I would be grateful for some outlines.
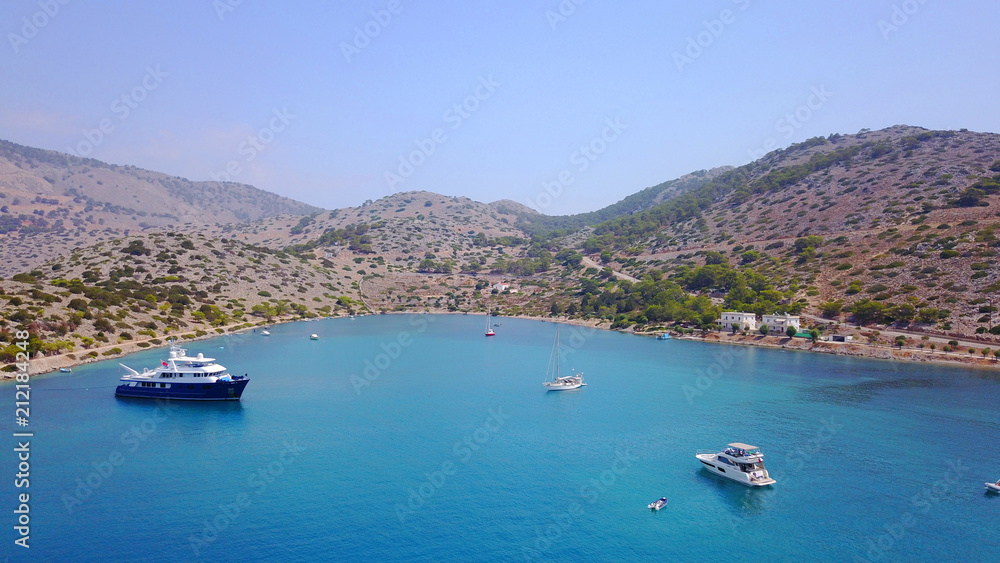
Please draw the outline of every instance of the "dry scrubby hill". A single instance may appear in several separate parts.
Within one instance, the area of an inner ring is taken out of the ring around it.
[[[314,251],[334,253],[340,250],[339,245],[318,241],[326,231],[344,229],[352,225],[364,225],[371,228],[368,233],[373,252],[382,255],[391,255],[393,262],[408,262],[428,252],[451,254],[452,247],[470,249],[473,236],[480,232],[489,237],[527,237],[525,233],[515,225],[517,217],[506,202],[483,204],[464,197],[447,196],[424,191],[398,193],[355,207],[323,212],[302,217],[286,216],[270,218],[250,224],[234,225],[223,231],[234,235],[241,240],[274,248],[315,244]]]
[[[212,226],[252,221],[281,214],[302,215],[319,211],[314,207],[243,184],[211,182],[194,182],[181,178],[128,166],[119,166],[51,151],[27,147],[0,140],[0,236],[3,244],[0,250],[0,271],[6,275],[27,269],[55,255],[98,242],[145,230]]]
[[[184,224],[171,229],[125,232],[126,216],[110,202],[99,211],[91,200],[57,194],[59,187],[86,177],[95,185],[107,172],[148,185],[157,177],[155,193],[169,193],[158,174],[70,160],[61,173],[22,148],[0,162],[19,191],[40,175],[50,191],[35,195],[58,200],[51,211],[67,209],[62,231],[32,233],[29,222],[22,222],[18,236],[5,240],[5,280],[0,278],[0,340],[10,342],[10,330],[25,326],[42,339],[34,347],[90,355],[94,346],[179,334],[192,336],[230,330],[284,316],[309,317],[368,311],[481,311],[488,307],[510,314],[557,315],[649,329],[676,322],[710,327],[721,307],[789,310],[835,317],[848,309],[858,321],[998,339],[990,333],[999,281],[997,263],[1000,217],[1000,135],[895,127],[881,131],[813,139],[737,169],[715,169],[625,200],[640,206],[601,223],[559,232],[551,226],[568,218],[547,219],[509,200],[488,204],[426,192],[405,192],[335,212],[312,210],[267,194],[275,206],[257,205],[257,220]],[[493,293],[492,284],[507,279],[518,293]],[[638,284],[614,278],[615,269],[642,279]],[[84,205],[84,227],[66,226]],[[102,213],[105,225],[87,223],[87,216]],[[7,182],[0,191],[15,197]],[[552,220],[547,229],[531,227]],[[600,265],[583,259],[589,253]]]
[[[0,334],[7,361],[14,357],[11,330],[27,328],[34,336],[33,351],[70,353],[78,357],[121,353],[113,347],[139,340],[161,340],[170,336],[195,337],[242,328],[280,318],[303,318],[379,311],[484,310],[491,296],[489,285],[507,274],[488,275],[494,269],[522,268],[524,291],[491,299],[491,307],[511,305],[510,312],[545,313],[527,305],[535,286],[548,286],[546,281],[534,281],[512,257],[522,253],[527,244],[508,218],[491,206],[425,192],[415,192],[388,197],[358,208],[292,220],[265,220],[241,235],[239,227],[225,226],[221,234],[206,229],[136,234],[77,250],[0,282],[0,299],[4,300]],[[326,233],[355,233],[338,244],[315,244]]]
[[[887,322],[967,335],[987,331],[1000,316],[989,317],[999,288],[996,229],[1000,226],[1000,135],[965,131],[945,132],[899,126],[879,131],[810,140],[731,172],[728,188],[711,193],[711,198],[658,223],[651,217],[621,220],[600,226],[586,248],[590,251],[610,246],[639,257],[631,266],[638,274],[652,266],[675,274],[679,268],[720,261],[717,251],[732,268],[750,267],[792,292],[808,313],[835,315],[837,301],[847,310],[861,301],[860,321]],[[725,282],[717,282],[706,288],[726,291]]]
[[[27,327],[43,344],[41,350],[84,353],[95,346],[180,334],[192,336],[223,331],[285,315],[308,317],[343,314],[365,310],[356,290],[363,273],[349,267],[313,263],[281,252],[228,239],[212,239],[200,234],[167,233],[141,234],[107,242],[60,257],[31,272],[22,273],[0,283],[0,299],[4,299],[4,318],[0,324],[0,338],[10,343],[12,326]]]

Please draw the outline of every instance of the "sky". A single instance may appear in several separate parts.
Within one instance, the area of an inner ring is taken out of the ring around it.
[[[326,209],[358,205],[400,191],[425,190],[487,202],[508,198],[552,215],[593,211],[643,189],[700,169],[747,163],[769,151],[816,136],[903,125],[1000,133],[1000,34],[995,33],[1000,7],[994,0],[856,0],[795,2],[791,0],[631,1],[587,0],[493,1],[341,0],[337,1],[181,0],[150,2],[55,0],[10,0],[0,5],[0,139],[155,170],[192,179],[240,181]]]

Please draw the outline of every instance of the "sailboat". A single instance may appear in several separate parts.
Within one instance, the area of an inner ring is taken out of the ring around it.
[[[583,373],[578,373],[568,376],[561,376],[560,367],[559,335],[560,331],[557,325],[555,340],[550,357],[549,364],[546,375],[546,380],[542,384],[550,391],[572,390],[587,385],[583,380]],[[548,380],[551,373],[552,380]]]
[[[489,310],[487,310],[486,321],[486,328],[485,335],[486,337],[495,336],[495,332],[493,330],[491,323],[491,316]]]

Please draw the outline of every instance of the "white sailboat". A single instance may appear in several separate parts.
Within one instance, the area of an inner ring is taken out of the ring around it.
[[[557,328],[554,345],[550,357],[549,364],[546,375],[546,381],[542,382],[548,391],[557,391],[577,389],[588,384],[583,382],[583,373],[577,373],[567,376],[561,376],[560,365],[559,340],[559,327],[557,324]],[[548,380],[551,374],[552,379]]]

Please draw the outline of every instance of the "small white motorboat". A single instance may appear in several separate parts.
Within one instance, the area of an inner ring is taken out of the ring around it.
[[[311,340],[318,340],[319,338],[320,337],[316,334],[311,334],[310,337]]]
[[[666,505],[668,501],[666,497],[663,497],[658,500],[653,502],[648,505],[648,508],[653,510],[658,511]]]
[[[267,330],[263,330],[261,333],[262,336],[270,336],[270,332]]]
[[[995,482],[997,483],[985,483],[985,487],[986,487],[988,491],[999,493],[1000,493],[1000,481]]]
[[[64,367],[63,368],[59,368],[59,371],[63,373],[71,373],[73,369]]]

